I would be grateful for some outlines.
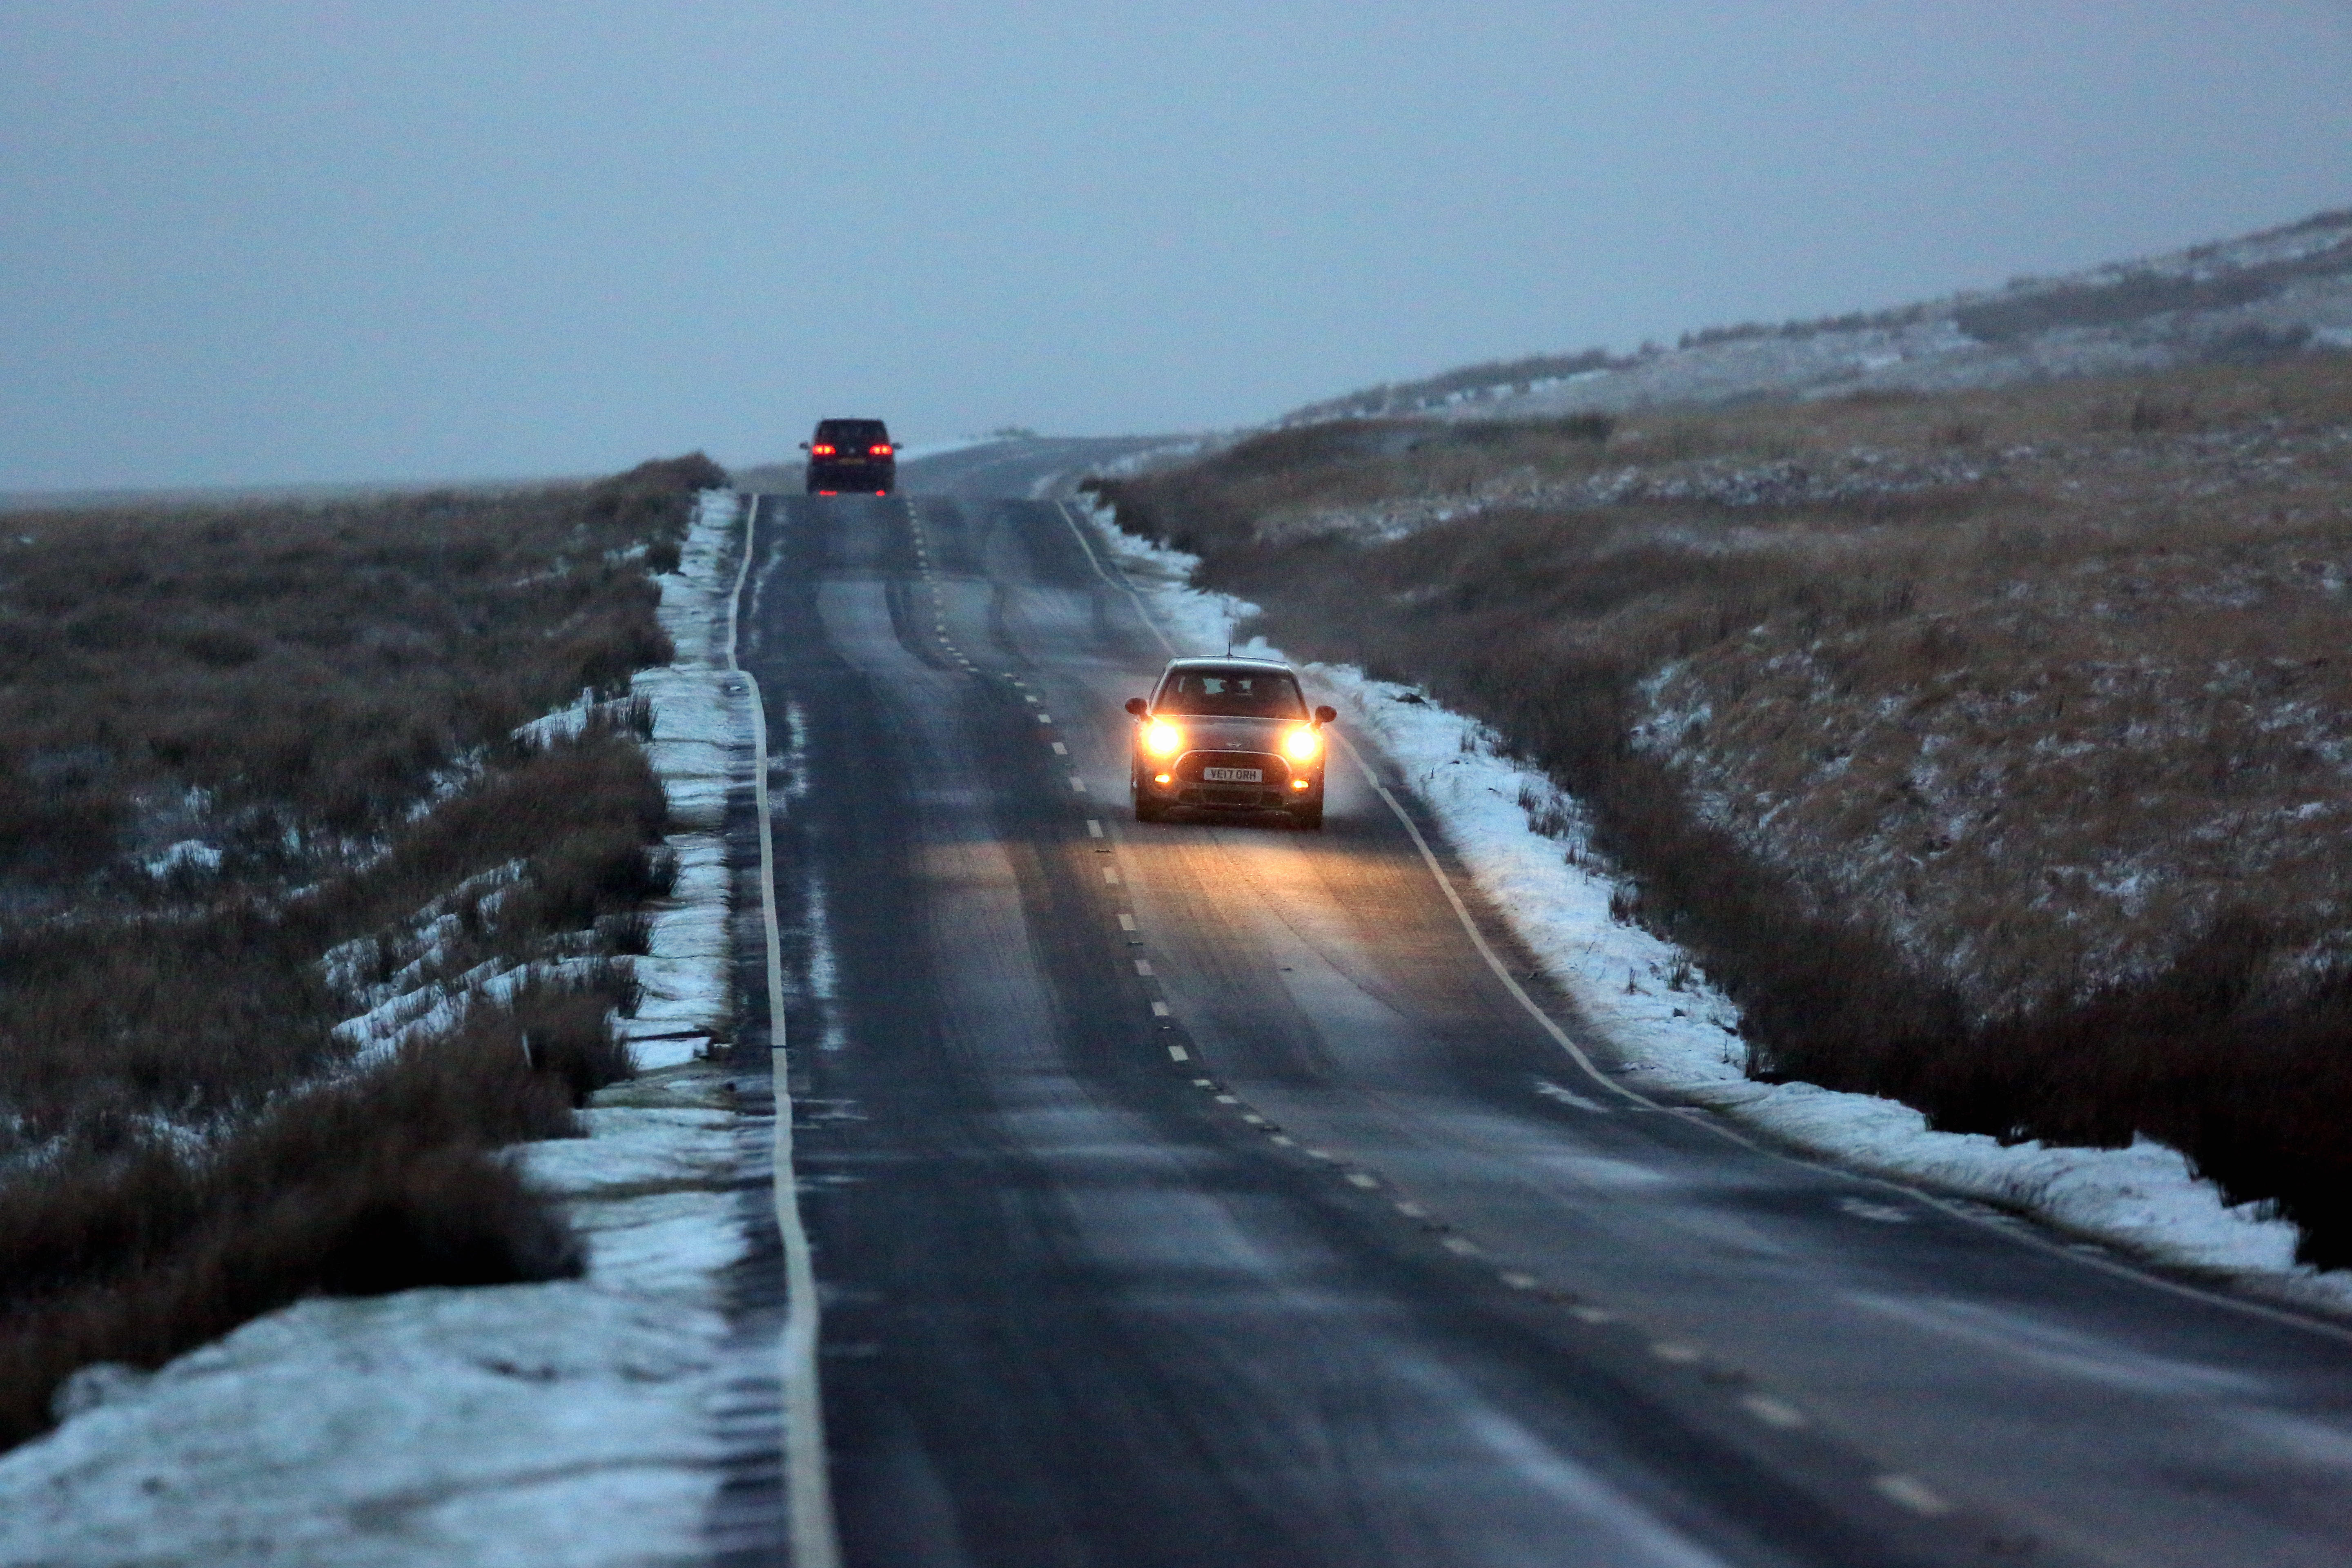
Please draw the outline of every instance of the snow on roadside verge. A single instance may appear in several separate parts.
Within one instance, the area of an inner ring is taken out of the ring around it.
[[[746,762],[751,726],[742,681],[726,668],[727,606],[733,582],[727,569],[739,538],[742,501],[732,490],[702,492],[675,572],[656,578],[662,595],[658,615],[677,650],[675,663],[636,674],[632,693],[650,701],[654,721],[647,752],[667,796],[672,828],[666,846],[677,858],[677,877],[672,894],[654,905],[648,952],[632,964],[643,994],[635,1016],[618,1023],[641,1069],[689,1061],[727,1029],[732,1007],[729,959],[730,881],[722,834],[730,780]]]
[[[732,1186],[737,1156],[731,1113],[682,1098],[677,1110],[594,1110],[592,1138],[534,1145],[520,1152],[538,1184],[559,1192],[593,1253],[588,1279],[537,1285],[415,1290],[369,1299],[312,1299],[261,1318],[144,1377],[116,1368],[86,1370],[67,1389],[83,1410],[47,1436],[0,1457],[0,1563],[207,1565],[326,1563],[409,1567],[515,1562],[589,1567],[677,1561],[689,1554],[716,1488],[719,1448],[705,1414],[718,1395],[727,1328],[719,1276],[742,1252]]]
[[[740,1220],[741,1142],[722,1072],[694,1058],[732,1009],[726,938],[729,887],[719,834],[729,768],[748,741],[748,716],[722,664],[728,559],[741,511],[730,491],[701,496],[678,572],[657,579],[678,662],[637,679],[656,712],[650,756],[670,798],[680,874],[674,893],[654,909],[651,952],[634,961],[646,995],[635,1019],[622,1021],[646,1076],[601,1092],[583,1117],[591,1136],[525,1145],[509,1152],[537,1188],[558,1197],[588,1247],[589,1271],[582,1280],[306,1300],[255,1321],[149,1375],[114,1365],[84,1369],[60,1394],[72,1416],[48,1436],[0,1456],[0,1564],[360,1564],[420,1568],[511,1562],[596,1568],[693,1560],[730,1453],[714,1419],[731,1384],[772,1372],[772,1352],[730,1345],[724,1277],[747,1249]]]
[[[641,1070],[670,1067],[696,1058],[726,1031],[732,1004],[727,978],[729,888],[722,829],[730,774],[750,740],[742,683],[725,668],[726,598],[730,584],[722,569],[737,534],[741,502],[732,490],[699,494],[676,572],[654,579],[662,593],[656,615],[677,650],[674,662],[633,676],[630,698],[649,707],[653,731],[645,749],[667,795],[671,824],[663,847],[677,868],[672,892],[647,904],[647,952],[624,961],[643,993],[633,1016],[610,1019]],[[526,963],[488,964],[453,978],[429,978],[440,955],[436,933],[454,922],[455,889],[413,916],[404,933],[415,956],[388,986],[353,984],[351,976],[374,947],[374,937],[357,938],[325,955],[328,975],[366,1010],[337,1026],[335,1033],[361,1047],[360,1064],[386,1059],[410,1042],[454,1030],[477,1002],[506,1000],[532,979],[558,979],[606,963],[598,956],[545,957]],[[542,743],[578,734],[601,710],[609,717],[626,703],[599,703],[585,690],[579,700],[517,727],[516,736]],[[501,885],[520,876],[520,863],[473,879],[466,887]]]
[[[1803,1083],[1763,1084],[1746,1078],[1737,1010],[1675,946],[1610,916],[1612,879],[1592,866],[1580,809],[1539,772],[1498,753],[1499,736],[1407,687],[1371,679],[1352,666],[1307,663],[1300,669],[1332,696],[1350,732],[1369,738],[1393,762],[1435,817],[1478,887],[1596,1029],[1633,1085],[1707,1106],[1776,1138],[1861,1168],[2034,1214],[2061,1226],[2170,1264],[2225,1273],[2316,1307],[2352,1310],[2352,1274],[2324,1274],[2294,1263],[2295,1228],[2251,1204],[2230,1208],[2177,1150],[2143,1137],[2126,1150],[2091,1150],[2030,1142],[2005,1148],[1990,1136],[1931,1131],[1919,1112],[1896,1101]],[[1084,496],[1073,503],[1089,519],[1181,651],[1286,657],[1261,638],[1233,644],[1233,631],[1256,606],[1189,585],[1198,558],[1153,545],[1118,529],[1108,511]],[[1523,799],[1569,823],[1566,841],[1534,832]]]

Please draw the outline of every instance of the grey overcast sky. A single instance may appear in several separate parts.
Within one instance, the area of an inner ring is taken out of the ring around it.
[[[0,490],[590,473],[698,446],[733,465],[787,456],[822,413],[881,414],[915,443],[1017,424],[1073,435],[1234,426],[1359,385],[1505,355],[1636,342],[1712,323],[1873,307],[2181,246],[2352,204],[2352,7],[2343,0],[1750,3],[1324,0],[697,4],[0,1]]]

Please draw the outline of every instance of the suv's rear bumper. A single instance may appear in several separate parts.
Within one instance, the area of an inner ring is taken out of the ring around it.
[[[895,464],[863,464],[849,466],[811,463],[806,469],[806,488],[811,494],[822,491],[857,493],[878,493],[896,489]]]

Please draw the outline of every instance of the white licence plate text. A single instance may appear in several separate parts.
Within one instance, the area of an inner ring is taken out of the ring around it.
[[[1262,783],[1262,772],[1259,768],[1203,767],[1202,775],[1205,782],[1235,783]]]

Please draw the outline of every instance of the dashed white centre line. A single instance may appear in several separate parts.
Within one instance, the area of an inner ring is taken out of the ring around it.
[[[1053,721],[1050,713],[1041,712],[1036,715],[1037,720],[1040,724],[1050,725]]]
[[[1165,1002],[1154,1001],[1151,1005],[1151,1014],[1156,1017],[1166,1017],[1171,1016],[1169,1006]]]
[[[1076,775],[1070,775],[1070,783],[1074,792],[1086,793],[1087,786],[1083,778]]]
[[[1535,1277],[1518,1271],[1505,1271],[1498,1275],[1499,1281],[1510,1289],[1520,1290],[1530,1290],[1536,1289],[1538,1283]]]
[[[1380,1184],[1377,1178],[1362,1172],[1350,1172],[1346,1174],[1346,1179],[1352,1184],[1363,1189],[1377,1189]]]
[[[1465,1237],[1451,1235],[1442,1237],[1440,1245],[1449,1251],[1464,1257],[1479,1255],[1481,1249],[1477,1244]]]
[[[1587,1324],[1601,1325],[1615,1321],[1615,1315],[1601,1309],[1586,1306],[1576,1306],[1570,1309],[1571,1315]]]
[[[1687,1364],[1700,1360],[1703,1352],[1697,1346],[1677,1342],[1656,1342],[1650,1346],[1652,1353],[1661,1360],[1678,1364]]]
[[[1106,866],[1101,868],[1105,882],[1109,885],[1118,885],[1120,880],[1119,873],[1115,867]]]
[[[1950,1512],[1953,1506],[1927,1485],[1913,1478],[1898,1474],[1885,1474],[1874,1478],[1872,1484],[1877,1491],[1900,1506],[1925,1516],[1934,1517]]]
[[[1100,821],[1097,819],[1087,819],[1087,823],[1089,837],[1099,838],[1105,837]]]
[[[1171,1060],[1181,1063],[1190,1061],[1189,1054],[1183,1047],[1179,1045],[1171,1045],[1167,1047]]]
[[[1133,931],[1138,930],[1133,914],[1121,912],[1118,917],[1120,929],[1125,931]]]
[[[1420,1204],[1408,1200],[1402,1200],[1394,1205],[1396,1211],[1406,1217],[1415,1219],[1423,1219],[1427,1217],[1428,1211]]]
[[[1778,1429],[1790,1430],[1803,1426],[1806,1423],[1806,1416],[1796,1408],[1781,1401],[1764,1394],[1749,1394],[1741,1400],[1741,1405],[1758,1419]]]
[[[1151,976],[1154,973],[1151,963],[1147,960],[1138,959],[1133,961],[1136,973],[1139,975],[1146,976]]]
[[[1067,756],[1067,751],[1066,743],[1056,741],[1051,743],[1054,753],[1059,756]]]
[[[1213,1097],[1219,1104],[1236,1105],[1240,1103],[1238,1098],[1230,1094],[1221,1093]]]

